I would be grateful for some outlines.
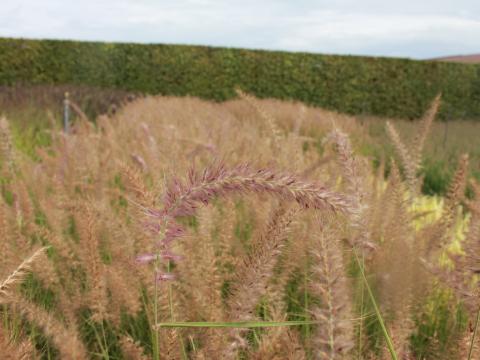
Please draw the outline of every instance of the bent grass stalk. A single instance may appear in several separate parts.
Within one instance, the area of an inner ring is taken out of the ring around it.
[[[46,246],[39,249],[28,258],[23,261],[5,280],[0,283],[0,298],[8,296],[11,287],[23,281],[31,269],[32,265],[39,257],[45,253],[45,252],[50,246]]]

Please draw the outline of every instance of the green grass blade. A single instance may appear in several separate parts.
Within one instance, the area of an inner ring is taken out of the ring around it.
[[[474,344],[478,328],[480,316],[480,307],[477,312],[477,313],[474,330],[471,341],[468,356],[468,360],[471,360],[473,352],[474,346]]]
[[[227,328],[258,328],[271,327],[292,326],[311,325],[317,323],[316,321],[285,321],[281,322],[271,321],[244,321],[242,322],[170,322],[158,323],[156,327],[161,328]]]
[[[363,342],[362,344],[363,338],[363,333],[364,311],[364,304],[365,290],[364,283],[362,280],[361,285],[361,292],[360,313],[359,329],[358,338],[358,360],[361,360],[363,350],[362,348]],[[364,266],[364,256],[362,253],[362,269]]]
[[[369,285],[362,265],[359,259],[355,247],[353,250],[357,264],[358,264],[363,280],[368,293],[371,300],[378,320],[382,330],[382,332],[386,341],[388,349],[390,353],[393,360],[398,360],[397,355],[393,346],[393,343],[389,335],[384,322],[381,314],[374,297],[371,289]]]

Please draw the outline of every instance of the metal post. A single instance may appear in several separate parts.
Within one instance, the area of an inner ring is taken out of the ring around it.
[[[68,134],[70,129],[70,108],[69,93],[67,92],[65,92],[64,105],[64,132]]]

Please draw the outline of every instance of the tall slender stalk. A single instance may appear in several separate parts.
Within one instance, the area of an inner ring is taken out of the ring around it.
[[[159,322],[158,315],[158,284],[157,277],[159,265],[158,255],[155,260],[154,267],[154,322],[154,326],[152,330],[154,333],[152,334],[153,348],[153,360],[159,360],[159,337],[158,326]]]
[[[365,291],[364,282],[362,281],[360,285],[361,285],[361,289],[360,310],[359,328],[358,345],[358,359],[362,359],[363,343],[363,326],[364,304],[364,299]],[[361,265],[363,269],[364,266],[364,254],[362,251],[362,261]]]
[[[473,332],[468,355],[468,360],[470,360],[472,357],[474,346],[474,344],[478,328],[480,316],[480,306],[477,312],[474,330]]]
[[[169,305],[170,319],[173,323],[174,319],[173,302],[172,290],[172,288],[171,284],[169,284],[168,289],[168,297]],[[171,263],[169,259],[167,262],[167,273],[170,273],[171,267]]]
[[[168,298],[170,317],[170,321],[173,322],[175,321],[173,303],[173,292],[172,285],[170,282],[168,285]],[[182,355],[184,359],[187,359],[187,355],[185,351],[185,346],[182,338],[180,337],[179,337],[181,348],[182,346]],[[171,273],[171,260],[167,260],[167,273]]]
[[[309,320],[310,318],[309,313],[309,309],[308,280],[308,260],[305,265],[304,272],[304,304],[305,320]],[[307,339],[310,337],[310,326],[306,324],[305,329],[305,335]]]
[[[378,320],[382,330],[383,335],[386,341],[388,349],[391,355],[392,360],[398,360],[398,358],[394,348],[393,343],[389,335],[382,317],[381,313],[379,309],[372,291],[369,285],[361,262],[358,256],[357,252],[354,247],[353,250],[357,264],[359,267],[362,277],[364,283],[375,311]]]

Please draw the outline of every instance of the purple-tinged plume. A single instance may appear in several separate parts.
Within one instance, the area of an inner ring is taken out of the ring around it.
[[[156,276],[156,280],[157,282],[168,281],[175,280],[176,278],[175,274],[171,273],[157,273]]]
[[[294,175],[288,173],[278,172],[266,168],[256,170],[245,164],[228,169],[223,165],[211,166],[206,168],[201,175],[193,170],[189,171],[187,183],[183,183],[178,179],[174,179],[166,192],[164,199],[164,208],[161,216],[175,218],[195,214],[198,206],[208,204],[214,197],[225,196],[232,193],[245,193],[249,192],[269,194],[283,200],[295,201],[304,208],[323,209],[338,212],[348,213],[352,211],[351,199],[345,195],[337,193],[316,182],[309,182],[300,180]]]

